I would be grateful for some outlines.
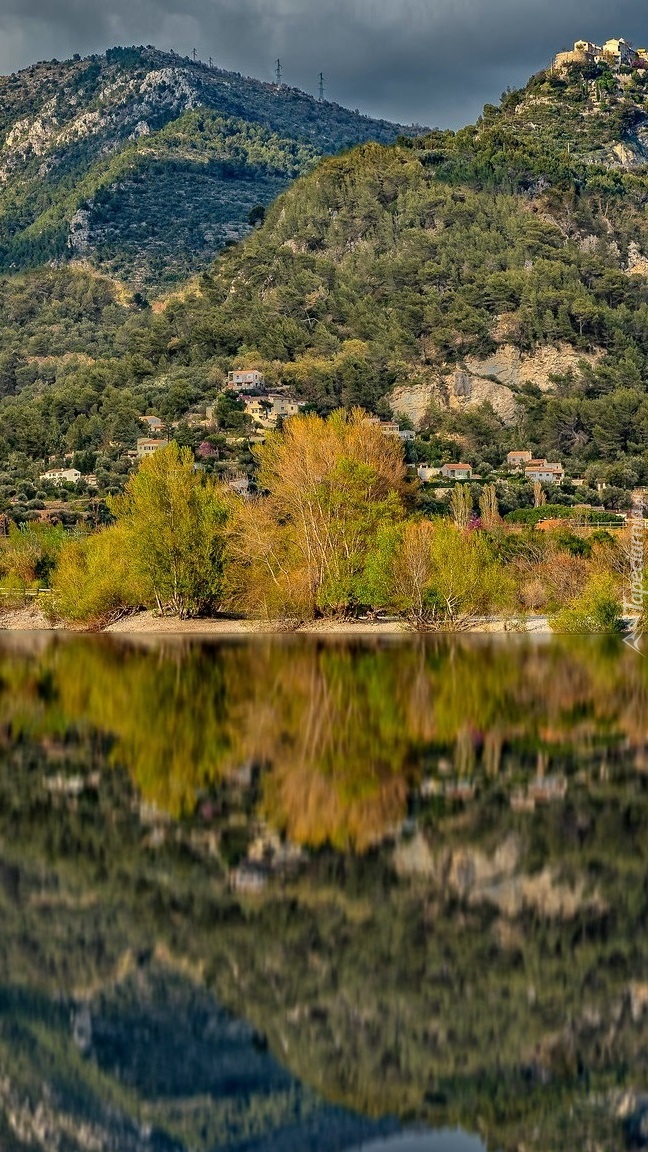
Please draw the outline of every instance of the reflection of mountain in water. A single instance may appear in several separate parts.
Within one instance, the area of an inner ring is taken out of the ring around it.
[[[407,1134],[400,1134],[384,1139],[369,1143],[365,1143],[349,1152],[482,1152],[484,1145],[476,1138],[470,1137],[463,1133],[445,1131],[437,1133],[426,1132]]]
[[[145,651],[84,639],[0,655],[0,988],[0,1147],[15,1152],[88,1147],[85,1135],[101,1132],[97,1149],[248,1149],[345,1148],[380,1135],[343,1111],[482,1133],[488,1150],[641,1147],[648,1107],[642,1096],[648,1039],[646,667],[624,648],[602,644],[401,644],[389,646],[258,643]],[[219,1004],[251,1026],[235,1025]]]
[[[395,1125],[372,1123],[321,1102],[275,1061],[258,1035],[223,1011],[211,996],[188,979],[142,959],[129,958],[119,981],[88,997],[71,1002],[7,987],[0,994],[4,1036],[0,1038],[4,1077],[0,1082],[0,1103],[4,1116],[0,1123],[3,1152],[33,1148],[127,1152],[175,1152],[199,1148],[246,1152],[339,1152]],[[11,1051],[5,1053],[2,1039],[11,1043]]]

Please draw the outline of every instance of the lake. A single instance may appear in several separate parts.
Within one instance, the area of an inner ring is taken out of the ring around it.
[[[503,637],[329,639],[291,636],[209,643],[194,639],[1,633],[0,643],[0,1149],[7,1152],[505,1152],[648,1148],[648,662],[615,639]]]

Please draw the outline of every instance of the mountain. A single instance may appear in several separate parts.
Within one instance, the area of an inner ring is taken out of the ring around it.
[[[223,245],[247,234],[251,209],[268,204],[297,176],[311,169],[319,157],[371,139],[389,143],[403,130],[397,125],[374,120],[329,102],[319,102],[298,89],[264,83],[150,48],[113,48],[101,56],[37,64],[0,82],[0,271],[7,272],[72,258],[88,262],[123,280],[154,286],[175,282],[208,264]]]
[[[201,279],[149,309],[146,302],[88,271],[47,269],[4,280],[0,349],[0,446],[9,464],[0,477],[0,494],[26,509],[41,498],[37,461],[69,451],[90,452],[107,491],[123,483],[123,453],[138,433],[137,413],[153,411],[172,421],[218,397],[229,370],[242,363],[262,369],[271,385],[280,380],[323,413],[341,404],[407,414],[421,432],[413,450],[420,460],[467,459],[485,477],[510,449],[528,445],[538,456],[562,460],[571,474],[627,490],[648,481],[648,173],[640,163],[648,82],[645,72],[589,65],[538,73],[524,90],[505,93],[499,106],[487,106],[478,123],[455,133],[437,131],[389,145],[370,143],[321,162],[274,201],[263,224],[242,243],[225,250]]]

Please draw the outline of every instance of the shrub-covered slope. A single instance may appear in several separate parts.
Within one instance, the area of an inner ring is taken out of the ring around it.
[[[67,305],[61,298],[57,320],[43,298],[41,271],[4,284],[5,299],[29,317],[27,344],[23,319],[4,325],[1,353],[5,366],[0,425],[4,448],[38,458],[68,449],[81,450],[135,436],[137,411],[155,410],[172,419],[219,392],[226,371],[242,361],[262,367],[271,383],[281,378],[322,412],[347,403],[385,412],[388,405],[421,419],[432,405],[434,427],[456,437],[475,463],[500,461],[506,448],[528,444],[541,455],[561,458],[575,471],[602,461],[620,467],[625,487],[648,480],[648,233],[646,168],[623,169],[592,161],[592,141],[610,142],[633,109],[641,117],[640,89],[624,95],[620,80],[643,86],[641,77],[613,77],[618,90],[583,116],[588,81],[576,72],[560,79],[543,72],[521,93],[509,93],[474,126],[457,133],[436,133],[388,147],[372,143],[321,163],[274,202],[263,225],[243,243],[225,251],[199,283],[152,311],[87,274],[75,274],[74,299],[109,294],[95,315],[90,362],[80,362],[79,325],[64,318]],[[527,110],[542,99],[543,119],[530,126]],[[180,121],[160,134],[181,135]]]
[[[311,167],[317,157],[371,139],[393,142],[401,128],[371,119],[285,86],[277,87],[151,49],[110,49],[105,56],[39,64],[0,81],[0,269],[8,271],[75,256],[89,259],[122,278],[155,285],[176,281],[197,268],[205,267],[225,242],[246,233],[251,207],[267,204],[296,176]]]

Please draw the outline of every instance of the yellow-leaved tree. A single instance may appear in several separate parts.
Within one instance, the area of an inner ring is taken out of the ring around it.
[[[406,475],[402,446],[398,438],[385,436],[379,424],[369,419],[363,410],[336,411],[327,420],[315,415],[302,415],[287,421],[282,434],[271,434],[256,452],[259,464],[258,485],[266,494],[260,500],[238,506],[230,539],[228,583],[232,602],[267,615],[310,616],[318,611],[344,613],[362,602],[362,582],[367,559],[382,527],[403,518]]]
[[[141,581],[146,603],[154,602],[160,611],[170,611],[181,617],[194,616],[217,607],[221,597],[225,527],[228,514],[227,499],[221,486],[210,477],[195,471],[192,451],[173,442],[149,457],[129,480],[124,493],[110,502],[111,511],[131,535],[133,566]]]
[[[221,487],[210,477],[195,471],[192,452],[173,443],[151,455],[129,479],[124,494],[109,502],[116,524],[94,535],[70,541],[63,547],[53,581],[53,608],[64,619],[101,623],[130,607],[147,606],[188,618],[217,608],[222,590],[223,552],[229,500]]]

